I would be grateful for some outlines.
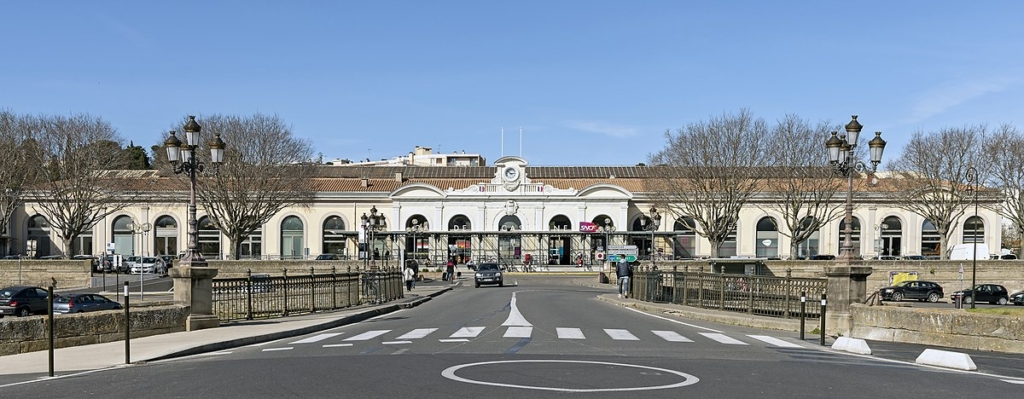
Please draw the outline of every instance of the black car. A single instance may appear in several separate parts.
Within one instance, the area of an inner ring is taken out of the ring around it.
[[[475,274],[475,287],[479,288],[483,284],[496,284],[500,287],[503,286],[503,278],[500,266],[496,263],[483,263],[478,265]]]
[[[316,260],[341,260],[337,254],[331,253],[326,253],[318,255],[315,259]]]
[[[122,309],[122,305],[99,294],[77,293],[55,296],[54,305],[54,313],[77,313],[106,310],[113,310]]]
[[[993,304],[1005,305],[1009,300],[1009,296],[1007,291],[1004,286],[993,284],[981,284],[976,286],[974,290],[963,290],[952,293],[951,298],[961,295],[963,296],[963,303],[970,304],[976,300],[979,302],[987,302]]]
[[[1015,293],[1010,296],[1010,300],[1014,305],[1023,306],[1024,306],[1024,291],[1020,291]]]
[[[30,286],[11,286],[0,290],[0,317],[9,315],[24,316],[28,316],[34,314],[46,314],[48,307],[48,293],[46,289],[40,287]]]
[[[903,281],[892,286],[880,290],[879,295],[884,300],[900,301],[904,299],[915,299],[919,301],[923,301],[936,302],[944,296],[943,288],[939,284],[929,281],[912,280],[908,281]]]

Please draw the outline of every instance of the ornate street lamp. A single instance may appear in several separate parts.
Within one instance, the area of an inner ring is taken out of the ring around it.
[[[383,230],[386,224],[386,218],[382,214],[378,215],[378,211],[375,206],[371,207],[369,217],[365,212],[360,218],[362,227],[369,239],[364,260],[364,265],[369,268],[370,258],[374,256],[373,253],[374,240],[375,232]],[[375,257],[373,265],[376,266]]]
[[[178,264],[188,267],[206,267],[207,263],[198,248],[197,239],[196,198],[196,180],[197,174],[203,172],[205,166],[198,159],[196,152],[200,144],[200,137],[201,127],[195,120],[195,116],[189,116],[189,120],[184,127],[186,134],[186,140],[184,144],[177,138],[174,131],[170,131],[170,135],[164,144],[167,154],[168,160],[171,164],[175,174],[188,173],[190,185],[190,193],[188,205],[188,242],[186,252]],[[218,132],[214,139],[207,143],[211,152],[211,162],[215,168],[223,163],[225,144]]]
[[[832,132],[832,136],[825,143],[829,157],[829,161],[837,175],[847,177],[848,181],[845,209],[845,220],[844,238],[839,259],[840,263],[849,264],[853,258],[852,230],[852,223],[853,203],[852,199],[853,185],[853,176],[854,172],[860,173],[868,171],[872,174],[876,171],[886,144],[881,137],[881,132],[876,132],[874,138],[868,142],[871,165],[870,169],[862,162],[854,158],[858,137],[863,127],[857,120],[857,115],[853,115],[851,120],[845,127],[846,133],[845,135]]]
[[[649,250],[652,263],[652,268],[656,268],[656,256],[655,233],[660,225],[661,217],[656,208],[652,206],[649,211],[649,221],[646,220],[644,215],[641,215],[640,221],[644,228],[645,229],[651,232],[651,246]]]
[[[977,170],[973,166],[969,166],[967,171],[968,185],[967,190],[973,193],[974,208],[972,250],[972,258],[971,301],[970,308],[975,310],[976,296],[975,290],[976,288],[976,273],[977,257],[978,219],[978,193],[979,179]]]
[[[607,262],[607,258],[610,253],[609,233],[616,231],[611,219],[606,217],[604,220],[604,225],[598,229],[604,233],[604,243],[605,259]]]
[[[142,251],[141,256],[146,256],[145,249],[146,248],[147,234],[152,229],[152,225],[149,223],[136,224],[134,221],[129,221],[126,227],[133,235],[138,234],[142,234]],[[133,246],[133,256],[134,254],[134,244]]]

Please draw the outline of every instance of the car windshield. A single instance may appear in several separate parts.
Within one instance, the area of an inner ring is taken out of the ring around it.
[[[894,285],[894,287],[904,287],[910,283],[910,281],[903,281]]]
[[[156,258],[148,257],[147,258],[143,258],[142,263],[156,263],[157,261],[157,259]]]
[[[59,296],[54,299],[55,304],[56,303],[69,303],[71,299],[70,297],[63,296]]]
[[[499,266],[496,264],[485,264],[487,263],[479,265],[478,270],[481,271],[496,271],[500,270]]]

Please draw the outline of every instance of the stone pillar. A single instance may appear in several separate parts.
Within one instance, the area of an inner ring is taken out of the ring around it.
[[[186,320],[186,331],[191,331],[208,328],[219,327],[219,318],[213,313],[212,298],[212,280],[218,273],[218,269],[209,267],[201,267],[179,266],[169,270],[169,274],[173,278],[174,300],[176,304],[189,306],[189,314]]]
[[[825,267],[825,272],[827,279],[827,301],[826,334],[849,337],[853,327],[850,307],[851,303],[863,303],[866,298],[866,284],[867,278],[872,272],[872,267],[850,265],[852,266],[837,266]]]

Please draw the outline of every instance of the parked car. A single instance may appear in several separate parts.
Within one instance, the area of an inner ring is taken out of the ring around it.
[[[993,284],[980,284],[971,289],[954,292],[950,297],[954,298],[959,295],[963,295],[963,303],[970,304],[976,300],[979,302],[987,302],[993,304],[1005,305],[1009,301],[1009,296],[1004,286]]]
[[[1004,254],[999,257],[1000,260],[1016,260],[1019,258],[1014,254]]]
[[[1020,306],[1024,306],[1024,291],[1020,291],[1015,293],[1010,296],[1010,301],[1015,305]]]
[[[500,287],[503,286],[503,276],[499,264],[495,263],[482,263],[477,266],[477,270],[475,273],[475,287],[478,288],[483,284],[496,284]]]
[[[927,260],[927,258],[925,256],[921,255],[910,255],[902,257],[905,260]]]
[[[319,255],[314,259],[317,260],[340,260],[340,259],[338,255],[333,253],[325,253]]]
[[[911,280],[909,281],[903,281],[892,286],[882,289],[878,295],[884,300],[900,301],[904,299],[915,299],[919,301],[937,302],[944,297],[943,289],[939,284],[929,281]]]
[[[160,258],[168,269],[172,268],[174,264],[174,260],[178,259],[178,258],[172,255],[159,255],[158,258]]]
[[[74,260],[90,260],[90,269],[99,271],[98,267],[99,261],[97,257],[90,255],[75,255],[71,258]]]
[[[54,313],[77,313],[106,310],[111,310],[122,309],[122,305],[103,296],[98,294],[91,294],[73,293],[60,296],[56,296],[54,300]]]
[[[46,289],[40,287],[30,286],[11,286],[0,290],[0,317],[9,315],[24,316],[28,316],[34,314],[46,314],[48,307],[48,293]]]
[[[163,275],[167,273],[167,268],[162,259],[155,257],[142,257],[132,265],[130,270],[131,274],[158,274]]]

